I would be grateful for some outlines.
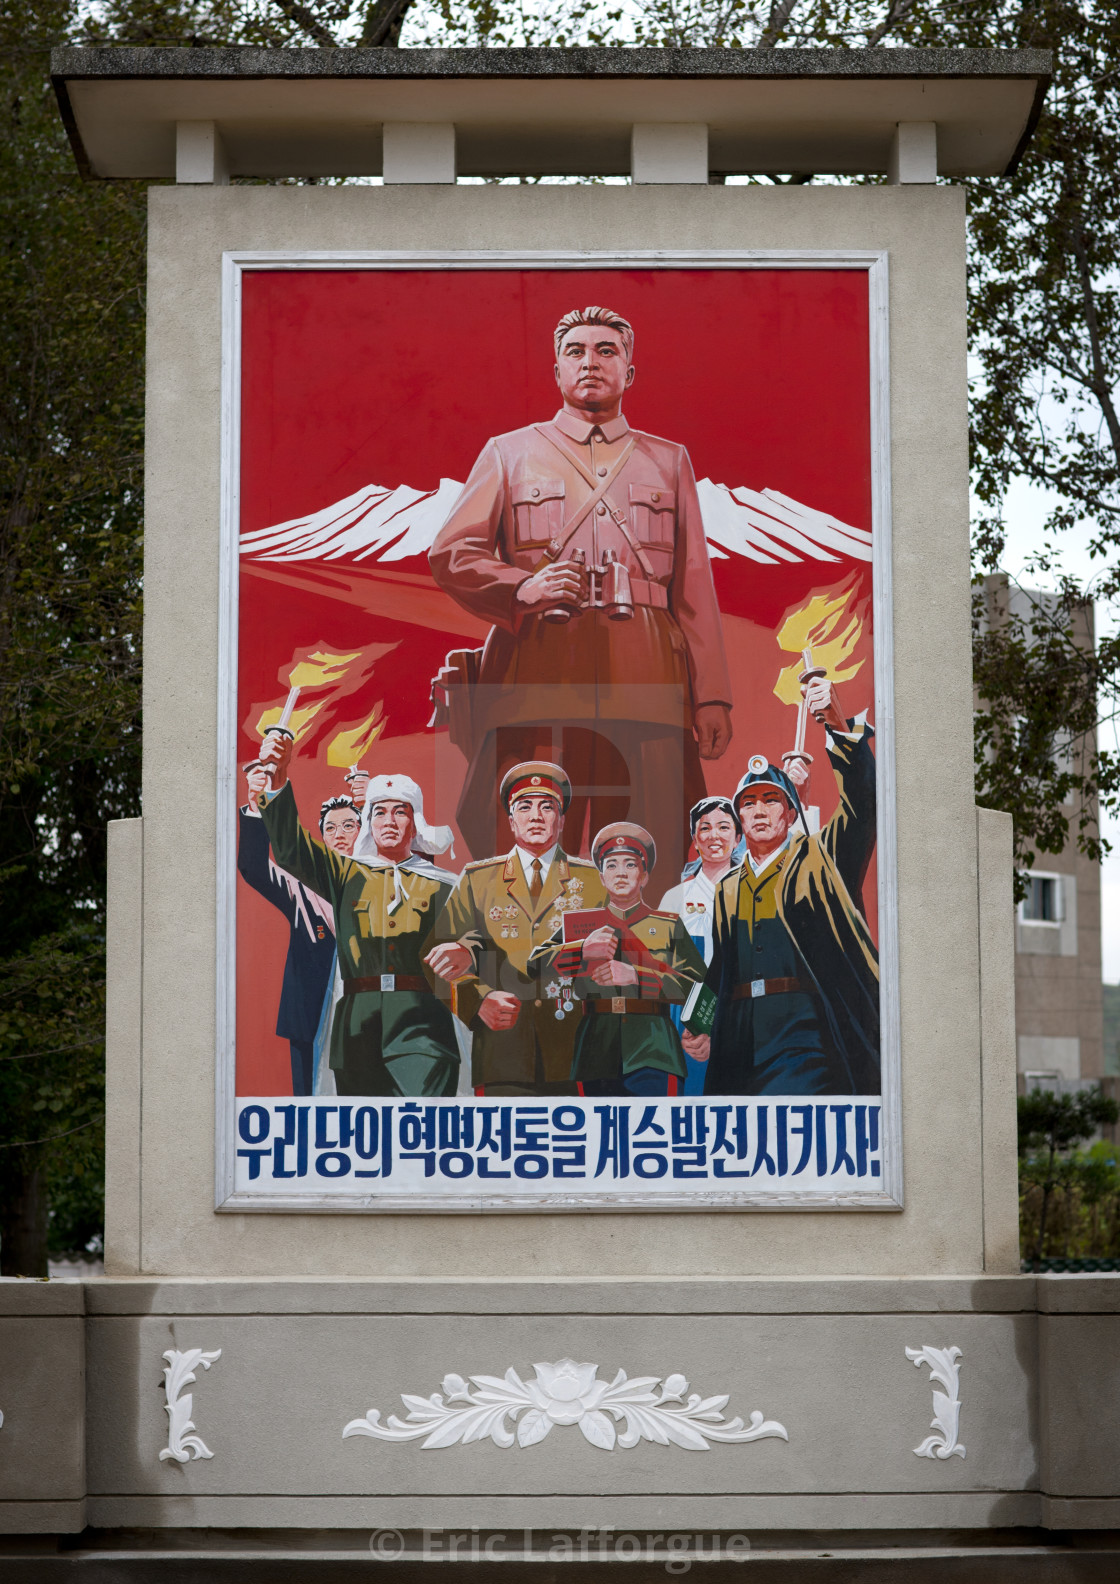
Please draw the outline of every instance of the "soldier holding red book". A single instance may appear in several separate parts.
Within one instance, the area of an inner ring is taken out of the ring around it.
[[[687,1071],[680,1038],[669,1013],[672,1005],[684,1003],[705,972],[703,959],[678,916],[648,909],[642,895],[656,856],[653,838],[642,826],[622,821],[602,828],[593,842],[592,855],[609,897],[604,907],[567,912],[549,942],[534,953],[529,966],[540,973],[551,971],[572,982],[582,1019],[576,1033],[572,1075],[584,1095],[675,1095]]]

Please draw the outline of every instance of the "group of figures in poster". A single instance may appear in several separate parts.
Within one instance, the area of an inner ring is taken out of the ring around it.
[[[489,440],[436,537],[428,559],[435,584],[490,630],[481,650],[453,652],[432,686],[438,717],[468,761],[455,821],[474,859],[455,871],[450,828],[425,821],[436,795],[391,760],[391,742],[368,770],[354,767],[318,810],[300,804],[300,747],[291,728],[272,726],[245,772],[238,861],[243,880],[284,912],[290,927],[276,1032],[290,1043],[293,1093],[400,1098],[559,1096],[866,1096],[880,1093],[878,954],[861,897],[876,843],[876,779],[871,724],[823,669],[807,662],[799,677],[803,720],[817,723],[819,749],[754,741],[744,775],[715,792],[713,771],[733,737],[732,690],[697,489],[686,447],[631,428],[621,408],[634,375],[632,326],[618,312],[594,307],[565,313],[554,331],[555,375],[563,404],[555,417]],[[815,830],[806,814],[810,775],[835,782],[835,812]]]

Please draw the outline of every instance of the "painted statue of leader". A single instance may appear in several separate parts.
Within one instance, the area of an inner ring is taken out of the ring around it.
[[[468,729],[458,735],[470,763],[456,817],[476,858],[495,850],[493,784],[516,762],[543,758],[564,763],[574,785],[568,822],[578,852],[597,829],[620,820],[636,821],[651,831],[666,885],[676,881],[687,852],[687,809],[706,792],[700,760],[720,758],[731,740],[731,686],[693,471],[685,446],[631,428],[620,408],[635,376],[632,327],[622,316],[599,306],[566,313],[555,329],[555,375],[564,403],[555,417],[489,440],[429,553],[435,581],[470,613],[493,624],[483,649],[469,658]]]

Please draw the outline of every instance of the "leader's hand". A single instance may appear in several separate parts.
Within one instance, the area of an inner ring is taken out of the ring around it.
[[[506,992],[494,991],[485,997],[479,1008],[478,1016],[485,1025],[492,1030],[499,1031],[511,1029],[516,1024],[520,1010],[520,1002],[516,996]]]
[[[570,561],[552,563],[529,577],[518,586],[516,597],[519,602],[533,609],[561,604],[575,604],[579,600],[582,584],[581,574],[577,565]]]
[[[457,942],[435,946],[424,958],[425,963],[440,977],[449,982],[456,980],[473,968],[473,956],[468,948]]]
[[[618,934],[612,927],[604,925],[597,929],[583,941],[582,955],[584,963],[598,963],[613,959],[618,943]]]
[[[700,756],[705,759],[716,759],[722,756],[729,745],[732,735],[730,711],[726,705],[719,703],[707,703],[699,706],[695,709],[693,735],[698,743]]]
[[[688,1056],[697,1061],[703,1063],[709,1059],[710,1051],[710,1035],[695,1035],[682,1031],[681,1036],[682,1045]]]
[[[290,737],[278,732],[269,731],[263,740],[259,755],[259,763],[271,772],[270,785],[273,790],[278,790],[288,781],[288,767],[292,754],[294,743]]]
[[[620,960],[611,960],[597,963],[590,973],[590,977],[595,984],[603,986],[608,985],[615,985],[619,986],[636,984],[638,980],[638,972],[633,964]]]
[[[351,800],[359,810],[363,807],[367,797],[368,784],[370,778],[368,772],[361,770],[357,770],[347,775],[346,780]]]
[[[808,683],[802,684],[802,693],[809,711],[817,722],[831,731],[847,732],[849,729],[847,720],[840,708],[833,684],[826,677],[814,677]]]

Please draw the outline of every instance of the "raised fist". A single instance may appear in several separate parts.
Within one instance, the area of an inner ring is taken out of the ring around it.
[[[840,708],[834,686],[825,676],[815,676],[802,685],[802,690],[809,712],[818,723],[830,730],[844,732],[848,730],[847,721]]]
[[[276,731],[269,731],[263,740],[259,755],[259,763],[271,773],[270,785],[276,791],[285,784],[288,778],[287,772],[294,745],[293,739],[289,735]]]
[[[356,807],[360,810],[366,801],[369,781],[369,772],[355,768],[345,777],[351,799]]]
[[[247,787],[250,802],[255,803],[259,796],[270,789],[270,777],[267,769],[258,761],[253,761],[243,767],[246,775]]]
[[[783,768],[791,781],[799,791],[808,784],[810,773],[810,764],[807,756],[797,753],[783,755]]]

